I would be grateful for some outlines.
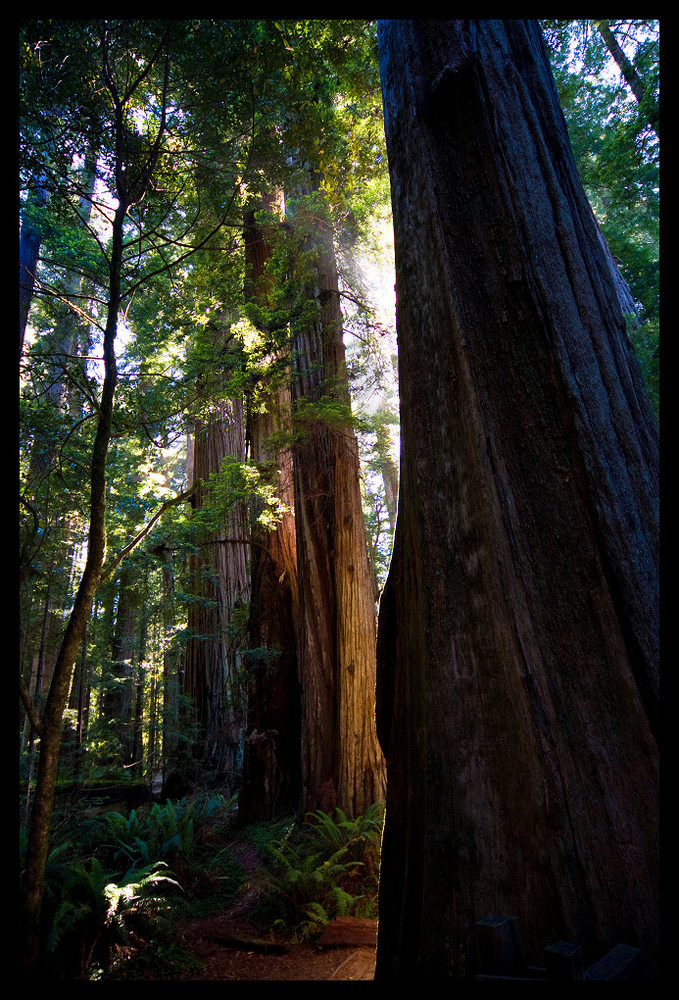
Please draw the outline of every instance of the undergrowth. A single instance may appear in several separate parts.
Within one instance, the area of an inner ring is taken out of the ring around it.
[[[132,810],[128,816],[113,812],[60,824],[47,869],[47,888],[45,901],[44,976],[55,980],[148,979],[173,980],[193,971],[195,960],[185,951],[174,929],[178,919],[224,912],[248,889],[255,889],[259,904],[251,917],[262,930],[278,932],[295,941],[311,940],[337,915],[376,917],[383,804],[378,803],[354,820],[340,811],[310,813],[301,823],[292,817],[239,829],[234,828],[234,804],[213,793]],[[254,851],[259,867],[246,871],[240,860],[244,844]]]
[[[260,900],[254,917],[262,924],[291,935],[298,941],[308,940],[318,935],[331,920],[339,916],[376,917],[380,849],[383,818],[383,803],[377,803],[356,819],[349,819],[341,809],[336,809],[333,814],[317,811],[309,814],[304,823],[290,826],[281,838],[268,843],[260,878]]]
[[[57,979],[88,979],[115,978],[144,952],[154,965],[168,965],[170,954],[175,964],[183,965],[190,957],[179,954],[172,927],[177,917],[190,912],[191,900],[200,899],[214,910],[223,910],[231,904],[241,890],[245,873],[226,850],[234,817],[233,803],[216,792],[130,811],[128,816],[113,811],[90,819],[74,813],[69,823],[60,820],[53,837],[53,845],[46,872],[45,923],[42,966],[45,977]]]

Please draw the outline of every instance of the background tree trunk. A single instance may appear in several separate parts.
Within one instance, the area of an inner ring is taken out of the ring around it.
[[[22,220],[19,251],[19,320],[20,324],[19,357],[23,350],[25,334],[31,302],[33,297],[42,236],[39,227],[29,221],[25,212]],[[35,183],[35,192],[30,195],[30,200],[35,208],[39,209],[47,203],[49,197],[41,177]]]
[[[642,79],[620,45],[611,27],[609,20],[599,20],[593,21],[618,67],[626,83],[629,87],[639,105],[644,103],[646,96],[646,88]],[[659,137],[659,110],[655,102],[651,102],[647,109],[648,121],[651,126]]]
[[[239,799],[239,822],[247,823],[269,819],[298,810],[300,804],[301,766],[300,697],[296,653],[297,578],[292,457],[289,447],[275,442],[291,432],[290,389],[279,373],[268,392],[266,385],[257,387],[257,401],[249,406],[247,419],[250,457],[257,465],[261,475],[276,487],[276,494],[289,510],[271,531],[259,523],[260,507],[254,503],[251,521],[253,546],[251,555],[252,579],[250,612],[248,628],[250,647],[248,658],[248,715],[244,750],[243,783]],[[255,210],[249,210],[245,216],[244,238],[246,262],[246,298],[266,305],[265,266],[271,252],[262,227],[257,221]],[[275,361],[276,350],[273,346],[270,361]]]
[[[382,858],[376,979],[469,979],[475,976],[474,923],[490,913],[517,916],[529,960],[557,938],[579,942],[589,961],[621,941],[641,948],[653,976],[658,960],[657,723],[658,617],[658,430],[625,329],[610,271],[576,170],[537,21],[380,21],[380,59],[394,219],[401,411],[401,479],[395,548],[380,610],[378,645],[378,730],[389,770]]]
[[[240,650],[233,623],[238,609],[247,604],[249,596],[247,512],[243,503],[238,502],[223,512],[223,527],[215,534],[200,537],[196,553],[191,556],[194,598],[189,607],[185,681],[185,692],[193,701],[201,733],[196,755],[202,769],[213,772],[213,780],[227,788],[226,794],[234,794],[240,785],[242,770],[242,743],[244,727],[244,710],[242,686],[240,678]],[[189,484],[202,483],[194,495],[195,509],[200,509],[207,495],[210,476],[220,473],[223,459],[229,456],[243,462],[245,455],[245,432],[242,400],[229,402],[223,416],[195,429],[192,445]]]
[[[330,227],[319,222],[310,243],[316,254],[315,275],[303,288],[302,299],[314,307],[311,318],[297,323],[293,332],[292,403],[295,426],[294,473],[299,593],[298,652],[302,693],[302,765],[304,810],[341,808],[348,814],[356,816],[384,796],[384,764],[376,736],[374,712],[375,670],[375,612],[359,484],[359,458],[355,433],[346,416],[350,406],[343,340],[343,320],[339,304],[338,280]],[[328,400],[345,406],[345,416],[329,418],[324,411]]]
[[[110,763],[116,762],[119,767],[127,766],[133,761],[132,702],[133,680],[136,664],[135,648],[140,595],[138,588],[138,568],[129,562],[122,567],[118,581],[114,631],[111,642],[111,660],[106,684],[102,693],[100,714],[106,725],[106,731],[110,733],[111,743],[108,753]]]
[[[56,661],[40,724],[40,752],[33,803],[29,825],[22,886],[23,907],[22,969],[33,970],[39,951],[40,921],[45,885],[45,868],[48,854],[51,822],[59,762],[64,711],[67,703],[74,664],[99,582],[106,549],[106,466],[111,433],[117,373],[114,345],[118,327],[123,227],[127,204],[121,196],[113,221],[108,308],[103,347],[105,375],[102,387],[96,433],[91,455],[89,524],[87,557]]]

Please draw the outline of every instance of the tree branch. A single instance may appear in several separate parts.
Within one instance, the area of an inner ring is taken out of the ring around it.
[[[117,556],[108,561],[101,571],[101,582],[107,580],[121,563],[137,546],[149,532],[153,526],[169,508],[185,501],[195,492],[199,484],[196,483],[187,490],[165,502],[161,506],[151,519],[138,533],[131,542],[120,551]]]
[[[44,730],[42,721],[39,716],[36,706],[26,686],[23,676],[21,674],[19,679],[20,689],[20,694],[26,713],[33,728],[38,736],[42,736]]]

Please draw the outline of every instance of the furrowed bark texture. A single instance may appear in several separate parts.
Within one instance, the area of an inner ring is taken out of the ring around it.
[[[376,979],[472,979],[476,973],[474,923],[491,913],[517,916],[529,960],[539,961],[541,948],[559,939],[580,942],[589,961],[621,941],[642,948],[651,976],[658,971],[657,773],[658,637],[658,430],[629,344],[608,265],[574,164],[537,21],[380,21],[380,59],[394,220],[401,408],[401,480],[394,554],[380,609],[378,641],[378,734],[388,762],[388,792],[382,858]]]
[[[247,419],[250,456],[264,477],[276,487],[276,494],[289,510],[270,531],[258,522],[260,508],[255,506],[252,519],[252,585],[248,631],[251,650],[248,655],[248,711],[244,750],[243,781],[238,808],[239,823],[252,823],[297,811],[300,803],[301,769],[300,695],[297,669],[296,626],[298,605],[292,455],[289,448],[276,443],[276,439],[291,432],[290,394],[289,381],[276,372],[274,384],[264,391],[264,398],[250,404]],[[246,213],[244,232],[246,267],[246,297],[266,303],[265,267],[270,251],[263,228],[256,222],[255,210]]]
[[[244,696],[239,679],[239,644],[237,630],[229,628],[236,610],[247,603],[249,596],[248,544],[249,532],[246,508],[239,502],[224,512],[222,529],[203,538],[191,560],[194,599],[189,607],[189,638],[186,651],[185,691],[193,700],[201,733],[197,758],[203,767],[215,772],[215,779],[232,795],[239,788],[242,774],[242,744],[244,728]],[[194,496],[196,508],[200,509],[208,492],[210,476],[220,472],[223,459],[230,456],[242,461],[245,454],[243,407],[241,401],[225,402],[223,415],[195,428],[189,481],[202,483]]]
[[[384,796],[384,764],[375,731],[375,613],[360,493],[358,447],[353,429],[347,421],[329,419],[322,415],[297,423],[298,436],[294,450],[294,473],[299,599],[298,653],[302,701],[302,748],[303,810],[342,808],[349,815],[356,816]],[[316,255],[316,280],[307,287],[308,300],[316,303],[316,317],[294,330],[292,386],[293,418],[299,417],[299,402],[323,405],[324,397],[349,405],[336,266],[330,230],[319,228],[314,240]]]

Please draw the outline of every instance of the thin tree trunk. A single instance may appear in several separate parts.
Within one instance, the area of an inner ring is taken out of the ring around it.
[[[379,46],[395,235],[402,447],[400,497],[394,552],[380,610],[378,648],[378,731],[388,764],[388,791],[382,855],[376,980],[475,979],[475,923],[491,913],[518,917],[528,960],[537,965],[542,948],[560,939],[581,944],[587,964],[621,941],[641,948],[651,976],[658,972],[658,904],[657,673],[658,667],[657,536],[658,430],[625,329],[610,271],[575,166],[537,21],[380,21]]]
[[[169,764],[176,767],[179,742],[180,710],[179,712],[180,672],[180,659],[178,651],[170,644],[170,637],[175,623],[174,604],[174,571],[172,551],[162,544],[155,552],[162,563],[163,609],[163,687],[162,702],[163,706],[161,727],[162,737],[162,751],[160,757],[162,768],[161,779],[163,788]]]
[[[108,311],[103,344],[104,374],[95,439],[91,459],[91,488],[87,558],[56,662],[41,720],[40,737],[40,752],[33,805],[29,825],[22,886],[24,911],[23,966],[26,970],[32,968],[37,958],[39,946],[40,917],[45,886],[45,872],[62,734],[62,720],[68,697],[73,667],[99,581],[106,550],[106,463],[111,434],[113,407],[117,375],[114,345],[117,329],[120,300],[120,279],[123,226],[127,206],[122,198],[115,213],[112,232]]]
[[[110,762],[121,768],[128,765],[134,758],[132,745],[133,741],[133,728],[132,724],[133,682],[135,667],[135,649],[138,607],[137,573],[132,563],[125,563],[118,581],[114,630],[111,640],[111,658],[108,682],[102,694],[100,715],[112,737],[113,743],[110,753]]]
[[[38,958],[40,941],[40,922],[45,886],[45,872],[62,734],[63,715],[68,697],[74,663],[101,576],[106,552],[106,467],[112,431],[113,410],[117,378],[115,346],[121,297],[124,222],[129,207],[143,197],[157,162],[165,126],[165,111],[163,107],[156,140],[132,186],[124,157],[126,103],[146,73],[139,75],[136,83],[121,99],[111,72],[107,30],[103,29],[101,40],[103,78],[114,106],[115,162],[115,191],[118,202],[112,220],[109,262],[107,315],[103,339],[104,375],[90,465],[90,501],[87,557],[56,662],[39,728],[40,752],[33,806],[29,824],[22,885],[23,922],[22,951],[22,966],[25,971],[34,970]],[[165,52],[165,81],[169,68],[169,53]],[[160,45],[165,45],[169,37],[169,29]]]

